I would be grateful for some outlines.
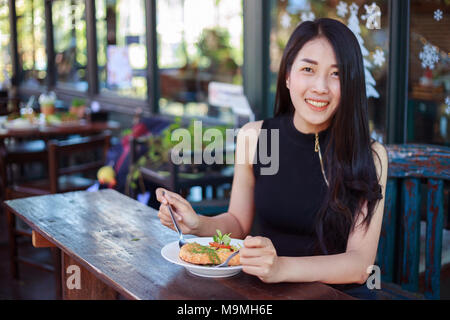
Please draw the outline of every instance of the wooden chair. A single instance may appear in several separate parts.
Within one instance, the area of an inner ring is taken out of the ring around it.
[[[37,195],[67,192],[72,191],[84,190],[90,186],[95,182],[95,174],[91,175],[93,178],[86,178],[81,175],[89,172],[93,173],[105,164],[106,158],[106,154],[110,144],[111,135],[108,133],[97,136],[85,137],[73,139],[65,141],[49,141],[47,144],[48,166],[48,178],[41,180],[24,182],[19,184],[12,181],[5,187],[6,199],[13,199]],[[76,154],[84,156],[95,150],[101,150],[102,152],[98,159],[86,159],[80,158],[78,163],[71,165],[61,166],[61,160],[64,156],[68,159]],[[12,163],[6,164],[11,165]]]
[[[109,133],[95,137],[87,137],[78,139],[74,141],[52,142],[48,143],[49,161],[49,171],[50,193],[61,193],[71,191],[83,190],[95,183],[96,177],[96,173],[101,167],[105,165],[107,154],[110,144],[111,135]],[[99,159],[89,159],[85,162],[67,166],[61,166],[59,159],[65,156],[72,156],[73,154],[91,152],[95,150],[100,150]],[[90,172],[94,174],[89,178],[85,178],[75,174],[85,174]]]
[[[19,107],[20,99],[18,98],[9,97],[8,91],[0,91],[0,116],[4,116],[14,112],[19,112]],[[12,108],[8,107],[10,103]]]
[[[35,163],[41,163],[45,168],[48,162],[48,157],[46,145],[43,140],[37,140],[33,141],[27,141],[9,145],[0,145],[0,176],[3,196],[6,194],[5,188],[13,181],[20,181],[27,172],[25,172],[23,167]],[[19,172],[21,176],[18,175]]]
[[[105,164],[107,151],[110,144],[111,135],[108,133],[97,136],[87,137],[65,141],[49,141],[47,145],[48,169],[48,179],[18,183],[14,181],[8,181],[5,188],[6,200],[49,194],[68,192],[73,191],[84,190],[95,183],[95,174],[99,168]],[[9,245],[11,269],[12,274],[14,278],[19,279],[18,263],[21,262],[41,269],[45,271],[55,272],[57,290],[57,295],[60,296],[60,253],[57,249],[52,248],[53,254],[54,266],[39,263],[18,255],[17,237],[26,236],[31,237],[31,232],[27,232],[17,227],[15,217],[11,212],[7,211],[7,221],[10,245]],[[61,165],[62,161],[79,154],[89,155],[97,150],[99,151],[98,158],[93,157],[81,159],[77,162],[73,164],[69,159],[69,166]],[[90,172],[92,172],[92,179],[81,176]],[[7,166],[14,164],[10,162],[4,165],[2,170],[7,170]]]
[[[425,248],[425,257],[424,292],[425,298],[440,299],[440,283],[442,244],[444,224],[444,186],[450,179],[450,148],[446,147],[426,145],[387,145],[389,160],[388,180],[387,184],[384,217],[377,255],[377,263],[380,268],[383,281],[398,283],[403,289],[413,292],[419,292],[420,231],[421,213],[421,184],[425,185],[427,190],[426,207],[426,213],[423,219],[426,223]]]

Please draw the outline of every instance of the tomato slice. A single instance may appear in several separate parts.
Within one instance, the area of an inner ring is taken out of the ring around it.
[[[226,245],[220,244],[216,242],[210,242],[209,245],[213,247],[225,248],[226,249],[231,249],[231,245]]]

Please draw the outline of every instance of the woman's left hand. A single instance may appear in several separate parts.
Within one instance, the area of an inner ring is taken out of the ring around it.
[[[247,236],[244,241],[244,246],[240,250],[240,261],[243,267],[243,271],[249,274],[257,276],[261,280],[266,283],[273,283],[280,282],[280,261],[275,249],[270,239],[263,237],[256,236],[258,237]]]

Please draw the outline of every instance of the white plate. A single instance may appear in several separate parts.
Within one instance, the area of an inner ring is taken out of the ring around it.
[[[185,262],[179,258],[179,253],[180,249],[178,244],[178,240],[168,244],[161,249],[161,255],[167,260],[172,263],[185,267],[191,273],[201,277],[218,278],[229,277],[234,275],[238,273],[242,270],[242,266],[234,266],[219,268],[197,265]],[[202,245],[207,245],[213,241],[212,237],[200,237],[198,238],[193,238],[185,240],[188,242],[196,242]],[[243,240],[237,239],[231,239],[231,244],[238,247],[243,245]]]

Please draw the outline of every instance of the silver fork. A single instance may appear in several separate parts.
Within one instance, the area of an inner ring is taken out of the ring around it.
[[[230,260],[239,253],[240,250],[238,250],[236,251],[229,256],[224,262],[218,265],[214,266],[216,268],[223,267],[227,267]]]
[[[184,244],[188,243],[184,240],[184,238],[180,228],[179,227],[176,221],[175,217],[171,208],[170,204],[168,202],[167,206],[170,213],[173,224],[174,224],[175,228],[179,235],[179,245],[180,249]],[[165,192],[164,191],[162,192],[163,196],[165,196]]]

